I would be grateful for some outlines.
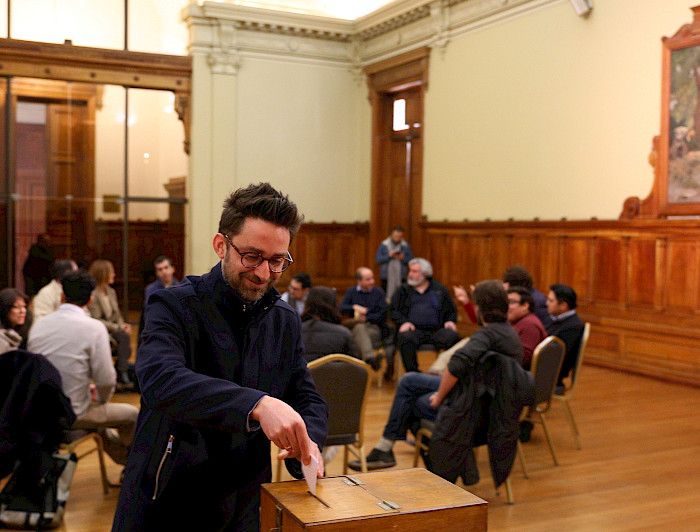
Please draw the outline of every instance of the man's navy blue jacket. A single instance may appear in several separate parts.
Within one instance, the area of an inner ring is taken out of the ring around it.
[[[270,443],[253,419],[247,429],[248,415],[263,396],[268,395],[284,401],[298,411],[304,420],[311,439],[321,447],[327,432],[328,407],[316,390],[302,354],[299,315],[280,298],[273,288],[261,300],[245,309],[253,314],[243,336],[244,350],[240,353],[229,318],[235,305],[240,309],[243,303],[224,281],[220,262],[207,275],[187,277],[181,285],[154,292],[149,303],[142,343],[136,360],[136,373],[141,389],[141,409],[115,517],[114,530],[158,530],[170,525],[198,524],[200,530],[222,529],[235,506],[235,493],[271,480]],[[291,458],[286,464],[299,476],[300,463]]]

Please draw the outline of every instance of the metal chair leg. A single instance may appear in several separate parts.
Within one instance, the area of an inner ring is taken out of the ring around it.
[[[559,464],[553,445],[547,423],[546,424],[546,419],[543,413],[538,412],[545,434],[548,445],[554,462],[555,466],[558,466]]]

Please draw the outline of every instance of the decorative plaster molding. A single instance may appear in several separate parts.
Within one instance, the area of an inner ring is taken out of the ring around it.
[[[315,15],[295,13],[208,1],[200,5],[192,3],[183,10],[182,16],[190,29],[190,53],[205,53],[214,72],[235,74],[241,66],[241,59],[252,54],[256,56],[283,56],[287,59],[343,65],[355,72],[364,66],[422,46],[436,47],[444,50],[452,38],[473,30],[561,0],[406,0],[391,3],[370,14],[355,21],[348,21]]]

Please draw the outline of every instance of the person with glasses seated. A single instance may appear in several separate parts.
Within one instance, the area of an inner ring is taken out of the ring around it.
[[[142,408],[114,520],[113,531],[170,529],[179,530],[259,530],[260,484],[271,481],[270,440],[280,448],[278,460],[284,459],[291,474],[301,479],[301,463],[309,465],[315,459],[319,478],[324,472],[320,448],[327,434],[328,407],[316,390],[303,356],[300,315],[279,297],[274,285],[293,260],[288,248],[303,219],[294,203],[266,182],[240,189],[226,199],[218,230],[213,239],[213,249],[221,260],[203,276],[187,276],[180,285],[153,293],[146,309],[145,326],[136,362],[136,372],[142,395]]]

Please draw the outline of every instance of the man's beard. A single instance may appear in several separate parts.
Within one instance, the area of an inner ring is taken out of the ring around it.
[[[223,268],[223,277],[236,294],[244,300],[250,303],[254,303],[263,297],[274,285],[277,279],[270,278],[264,285],[258,286],[250,286],[244,282],[244,278],[254,282],[260,282],[260,280],[253,271],[247,271],[239,272],[237,276],[231,275]]]
[[[406,282],[409,286],[414,287],[418,286],[419,285],[425,281],[425,278],[426,277],[422,276],[418,279],[413,279],[409,277]]]

